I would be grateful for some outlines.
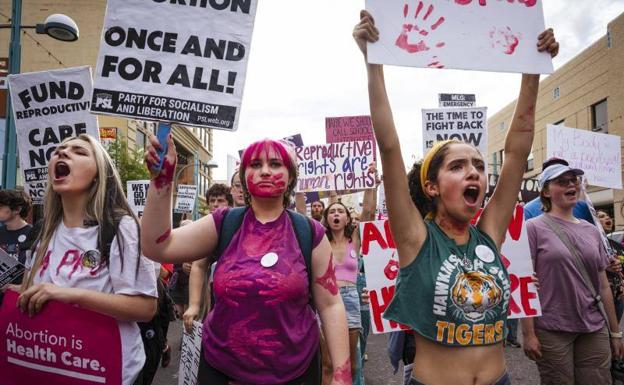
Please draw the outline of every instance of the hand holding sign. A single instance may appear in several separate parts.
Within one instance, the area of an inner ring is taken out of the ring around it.
[[[71,298],[72,290],[78,290],[76,289],[62,287],[47,283],[42,283],[30,287],[19,296],[18,305],[22,313],[26,313],[31,317],[40,312],[45,303],[51,300],[57,300],[66,303],[72,303]]]
[[[354,28],[353,32],[353,36],[358,46],[366,58],[367,56],[367,42],[374,42],[379,40],[379,32],[375,25],[373,17],[367,11],[363,10],[360,13],[361,20]]]
[[[154,171],[155,165],[160,164],[161,159],[158,153],[157,149],[163,149],[157,138],[151,134],[149,136],[149,143],[144,157],[147,167],[150,172],[150,177],[155,183],[155,187],[159,190],[172,184],[175,172],[177,160],[177,153],[172,135],[170,134],[167,139],[168,145],[167,151],[164,155],[165,159],[163,160],[161,169],[158,171]]]

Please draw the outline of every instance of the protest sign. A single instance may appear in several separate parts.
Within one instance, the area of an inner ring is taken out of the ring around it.
[[[520,202],[527,203],[538,197],[539,197],[539,192],[538,179],[530,178],[524,178],[521,185],[517,200]],[[493,193],[500,175],[488,174],[488,190],[485,196],[486,202],[491,197]]]
[[[388,214],[387,210],[385,190],[383,182],[379,185],[378,191],[377,208],[377,214],[376,219],[379,220],[387,219],[388,218]]]
[[[594,132],[566,127],[561,125],[547,125],[547,158],[556,157],[567,160],[571,167],[583,170],[590,185],[618,189],[622,189],[621,166],[621,140],[620,136]]]
[[[0,371],[3,375],[0,381],[5,385],[39,384],[54,385],[83,385],[96,384],[121,385],[121,341],[118,323],[114,318],[82,308],[52,300],[47,303],[37,315],[31,317],[21,312],[16,305],[18,293],[8,290],[5,295],[0,312]]]
[[[200,361],[202,359],[201,354],[202,335],[203,331],[202,325],[200,322],[194,321],[192,330],[189,334],[184,327],[183,330],[182,345],[180,355],[180,361],[178,379],[178,385],[197,385],[197,377]]]
[[[542,1],[538,0],[454,0],[432,0],[428,1],[412,0],[366,0],[366,8],[374,18],[380,33],[380,41],[368,44],[368,59],[369,63],[409,66],[428,68],[444,68],[527,73],[553,73],[553,67],[550,55],[545,52],[537,52],[537,36],[545,30]]]
[[[450,107],[474,107],[476,104],[476,98],[474,94],[439,94],[439,108]]]
[[[362,244],[362,252],[370,297],[371,329],[377,334],[406,329],[403,325],[385,319],[381,316],[388,306],[393,297],[399,269],[398,257],[388,220],[365,222],[360,225]],[[533,270],[524,220],[524,213],[522,205],[517,205],[509,225],[506,239],[502,247],[502,260],[509,274],[509,318],[520,318],[541,316],[541,308],[536,288],[532,281]],[[444,292],[446,303],[450,303],[452,299],[451,291],[457,282],[453,284],[437,285],[436,290],[440,287],[445,287]],[[434,313],[438,302],[434,302]],[[500,300],[506,300],[504,294]],[[478,214],[473,221],[478,220]]]
[[[96,117],[89,112],[90,101],[92,86],[90,68],[85,66],[58,70],[10,75],[8,76],[19,150],[20,167],[24,174],[24,189],[36,204],[42,203],[48,176],[48,162],[59,143],[65,139],[87,133],[98,140],[99,134]]]
[[[179,213],[192,213],[195,206],[195,202],[197,194],[197,185],[177,185],[177,194],[174,208],[174,212]]]
[[[487,159],[487,107],[479,107],[477,108],[452,108],[430,109],[422,109],[423,133],[423,154],[427,153],[436,141],[441,141],[449,139],[454,139],[474,145],[484,155],[484,159]]]
[[[165,121],[232,131],[237,129],[257,4],[256,0],[206,1],[142,1],[108,0],[97,64],[92,108],[93,112],[143,119]]]
[[[146,202],[148,189],[150,182],[149,180],[139,180],[137,181],[127,181],[127,200],[130,207],[134,213],[138,218],[142,217]]]
[[[358,141],[356,142],[348,142],[332,143],[321,145],[314,145],[296,148],[299,174],[297,184],[297,192],[322,191],[357,190],[375,188],[375,182],[374,175],[368,173],[369,164],[373,161],[373,143],[369,141]]]
[[[370,116],[347,116],[343,117],[326,117],[326,143],[362,141],[373,141],[373,159],[376,160],[376,142],[373,130],[372,123]]]
[[[0,248],[0,288],[14,281],[22,276],[24,272],[24,267],[18,260],[7,253],[4,249]]]

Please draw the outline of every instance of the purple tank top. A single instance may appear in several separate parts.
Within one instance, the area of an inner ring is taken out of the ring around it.
[[[237,381],[256,384],[277,384],[287,382],[304,374],[318,349],[319,343],[319,329],[314,310],[309,305],[308,278],[304,259],[301,253],[290,218],[285,210],[275,221],[263,224],[256,220],[253,210],[249,209],[245,215],[242,224],[220,257],[214,273],[214,309],[207,315],[203,328],[203,339],[204,357],[210,365]],[[317,247],[324,235],[324,229],[317,221],[312,221],[314,228],[313,246]],[[212,213],[218,230],[227,208]]]

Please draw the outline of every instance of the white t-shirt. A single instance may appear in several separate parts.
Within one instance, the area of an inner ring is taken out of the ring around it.
[[[33,283],[51,283],[58,286],[80,288],[114,294],[158,296],[153,263],[141,255],[137,272],[138,233],[136,224],[130,216],[124,216],[120,222],[118,231],[122,236],[122,246],[124,251],[122,268],[120,253],[116,237],[112,241],[108,266],[97,268],[100,254],[91,252],[86,255],[92,259],[86,265],[92,264],[92,268],[84,266],[85,251],[97,251],[97,236],[98,226],[83,228],[68,228],[61,222],[50,242],[47,250],[51,252],[48,264],[42,264],[43,273],[34,274]],[[145,354],[139,328],[136,322],[118,321],[122,350],[122,385],[132,385],[145,363]],[[67,253],[78,249],[78,253]],[[78,254],[80,258],[73,257]],[[29,260],[28,265],[33,263]],[[68,257],[64,258],[66,252]]]

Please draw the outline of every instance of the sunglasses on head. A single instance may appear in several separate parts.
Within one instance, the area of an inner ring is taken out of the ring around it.
[[[578,176],[574,175],[575,176],[567,177],[559,177],[553,180],[553,182],[562,187],[566,187],[567,186],[571,183],[575,185],[575,186],[580,184],[580,179]]]

